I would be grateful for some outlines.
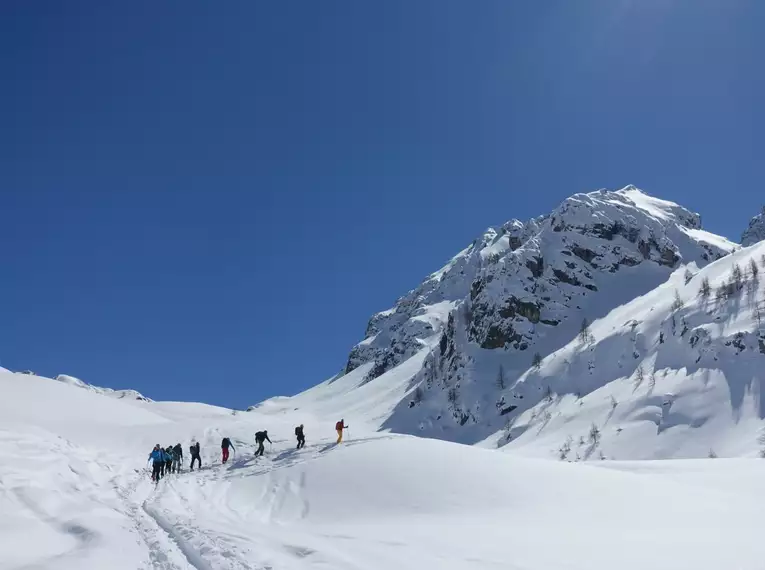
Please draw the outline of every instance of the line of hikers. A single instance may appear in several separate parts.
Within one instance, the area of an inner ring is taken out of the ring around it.
[[[152,481],[158,482],[162,478],[171,473],[178,473],[182,472],[183,456],[182,445],[179,443],[174,446],[170,446],[164,449],[157,443],[148,458],[152,463]],[[262,456],[265,451],[264,445],[265,441],[272,443],[266,430],[257,432],[254,437],[258,446],[254,457]],[[195,462],[201,469],[200,443],[195,441],[189,448],[191,458],[190,471],[194,470]],[[230,456],[229,448],[236,452],[235,447],[229,437],[224,437],[221,443],[222,463],[226,464]],[[304,425],[302,424],[295,428],[294,432],[297,439],[297,449],[302,449],[305,445]],[[337,443],[342,443],[343,431],[348,428],[343,419],[336,423],[335,428],[338,434]]]
[[[183,450],[181,444],[179,443],[174,446],[170,446],[164,449],[157,443],[149,456],[149,460],[152,461],[152,480],[157,482],[162,478],[172,473],[178,473],[182,472],[183,462]],[[195,463],[201,468],[200,443],[195,441],[189,448],[191,459],[190,470],[193,471]]]
[[[157,443],[149,456],[149,460],[151,460],[153,465],[152,474],[152,481],[158,481],[169,473],[180,473],[182,469],[183,457],[183,452],[181,444],[179,443],[174,446],[169,446],[164,449]],[[193,445],[192,447],[192,471],[194,458]],[[197,445],[197,455],[198,453],[198,442]]]

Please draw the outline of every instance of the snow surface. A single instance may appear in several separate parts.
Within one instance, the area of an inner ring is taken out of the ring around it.
[[[371,426],[349,422],[351,436],[340,446],[333,444],[335,416],[315,417],[305,424],[309,444],[301,452],[293,449],[292,425],[305,418],[298,413],[278,412],[275,399],[251,412],[238,412],[201,404],[160,403],[120,400],[52,380],[1,372],[0,388],[5,396],[0,405],[0,568],[83,569],[369,569],[547,569],[602,570],[761,568],[765,546],[758,538],[765,462],[752,459],[649,462],[571,463],[533,459],[435,440],[374,432]],[[185,449],[195,437],[202,443],[204,469],[170,476],[156,486],[149,481],[144,461],[153,444],[182,442]],[[267,426],[274,443],[264,458],[253,458],[252,432]],[[237,451],[226,467],[217,460],[219,439],[225,434],[232,438]],[[317,400],[315,409],[321,409],[322,389],[300,397]],[[344,377],[322,388],[335,389]]]

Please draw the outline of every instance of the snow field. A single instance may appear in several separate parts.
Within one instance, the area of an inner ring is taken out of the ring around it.
[[[0,405],[0,569],[230,570],[255,569],[423,570],[440,569],[607,570],[761,568],[765,547],[758,539],[762,502],[759,483],[765,476],[765,463],[758,460],[714,460],[626,463],[610,461],[582,464],[540,460],[434,440],[381,433],[347,414],[353,435],[340,446],[334,444],[333,424],[337,418],[324,391],[357,385],[353,378],[340,379],[300,398],[308,412],[288,408],[288,399],[274,400],[246,413],[197,404],[124,401],[50,380],[0,372],[0,388],[6,396]],[[153,444],[181,442],[186,449],[193,436],[203,445],[203,470],[180,473],[153,485],[144,462]],[[381,406],[387,410],[400,393],[374,390],[369,382],[357,389],[371,391],[359,412]],[[253,458],[253,433],[267,427],[274,441],[265,458]],[[238,448],[228,465],[219,465],[219,442],[225,433]],[[296,452],[293,426],[305,422],[308,446]]]

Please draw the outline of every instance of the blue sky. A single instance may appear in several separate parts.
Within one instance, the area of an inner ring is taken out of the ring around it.
[[[385,309],[490,225],[545,213],[571,193],[632,184],[701,212],[707,229],[736,239],[761,205],[765,83],[760,23],[765,17],[765,3],[757,1],[633,0],[514,2],[401,1],[379,2],[72,2],[2,2],[0,12],[0,365],[51,375],[65,372],[103,386],[135,388],[156,399],[198,400],[241,408],[272,395],[297,392],[338,372],[373,312]]]

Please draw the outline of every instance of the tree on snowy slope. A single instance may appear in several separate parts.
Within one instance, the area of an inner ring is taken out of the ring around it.
[[[754,280],[757,280],[759,273],[759,268],[754,258],[750,258],[749,266],[751,275]]]
[[[699,291],[699,296],[703,299],[708,299],[711,294],[711,285],[708,277],[704,277],[701,285]]]
[[[676,289],[674,292],[674,300],[671,309],[674,312],[678,311],[684,307],[684,303],[680,296],[678,291]]]
[[[496,382],[497,387],[501,390],[504,390],[506,386],[504,368],[502,365],[500,365]]]
[[[737,262],[733,267],[731,275],[732,283],[735,288],[736,292],[743,290],[743,283],[744,277],[742,269],[740,265]]]
[[[584,318],[580,327],[579,335],[579,339],[582,344],[589,344],[592,340],[592,335],[590,329],[590,324],[588,319]]]

